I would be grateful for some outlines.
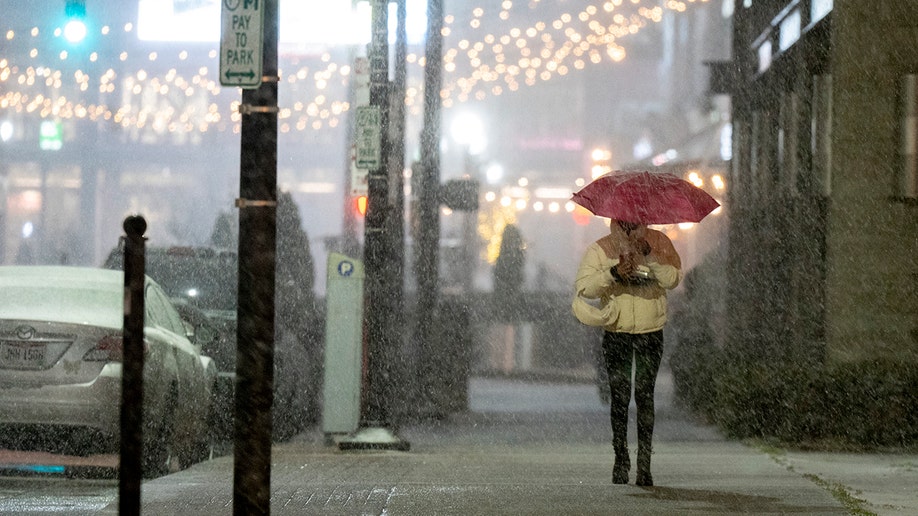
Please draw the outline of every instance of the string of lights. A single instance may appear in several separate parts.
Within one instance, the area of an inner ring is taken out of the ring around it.
[[[191,74],[179,70],[194,69],[194,63],[214,63],[217,59],[217,49],[166,51],[116,50],[104,60],[97,51],[78,57],[62,43],[62,28],[43,29],[36,26],[23,31],[0,27],[4,43],[0,63],[0,114],[37,115],[43,119],[79,119],[116,124],[138,139],[150,134],[180,138],[210,130],[239,132],[238,96],[234,88],[221,88],[212,64],[202,64]],[[443,56],[445,79],[440,94],[444,107],[512,92],[605,63],[619,63],[628,56],[624,42],[652,23],[661,22],[664,11],[685,12],[690,4],[708,0],[613,0],[584,6],[579,12],[558,12],[555,3],[533,0],[522,2],[505,0],[493,11],[477,6],[461,17],[452,13],[445,17],[443,32],[447,45]],[[280,73],[290,92],[289,98],[300,99],[281,109],[278,117],[280,133],[337,127],[351,107],[346,96],[352,70],[349,63],[339,62],[327,51],[306,65],[289,64],[295,68]],[[418,79],[408,87],[405,102],[410,114],[419,115],[423,105],[423,87]],[[409,66],[417,67],[411,78],[423,75],[416,71],[424,66],[424,57],[412,52],[407,58]],[[96,36],[113,40],[115,29],[105,24]],[[133,23],[126,23],[119,29],[125,37],[134,31]],[[163,67],[163,63],[176,63],[176,67]]]
[[[519,2],[503,0],[495,18],[481,6],[473,9],[465,27],[452,14],[445,19],[444,36],[448,37],[454,32],[478,36],[477,40],[463,38],[444,52],[444,68],[448,75],[463,70],[459,77],[448,80],[441,94],[445,107],[472,99],[482,100],[488,96],[497,96],[507,91],[517,91],[523,85],[530,86],[569,74],[572,70],[583,70],[589,65],[599,65],[608,59],[615,64],[625,59],[627,51],[618,41],[636,34],[650,23],[660,23],[665,9],[683,13],[694,0],[681,1],[673,0],[651,7],[644,6],[642,0],[609,0],[599,5],[590,4],[574,14],[570,12],[555,13],[556,6],[547,7],[539,0],[526,1],[526,13],[520,14]],[[537,21],[527,26],[525,21],[535,19],[549,21]],[[514,25],[516,18],[523,22],[523,27]],[[496,25],[494,32],[487,31],[491,25]],[[459,66],[460,58],[466,66]]]

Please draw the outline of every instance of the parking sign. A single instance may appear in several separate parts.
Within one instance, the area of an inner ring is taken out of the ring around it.
[[[356,113],[356,164],[357,168],[372,170],[378,169],[381,165],[381,112],[379,106],[359,106]]]
[[[263,46],[264,0],[222,0],[221,15],[220,73],[220,84],[226,86],[235,86],[249,89],[258,87],[261,83],[263,72],[262,64]]]

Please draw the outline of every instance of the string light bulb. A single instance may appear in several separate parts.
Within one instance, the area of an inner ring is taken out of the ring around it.
[[[549,14],[556,4],[533,0],[523,2],[501,1],[497,18],[489,7],[474,7],[465,13],[445,15],[443,34],[448,40],[453,33],[464,35],[454,46],[443,49],[444,82],[439,95],[445,109],[466,102],[504,95],[604,63],[614,64],[627,59],[627,39],[651,24],[660,22],[665,11],[686,12],[688,4],[708,2],[704,0],[667,0],[663,5],[645,0],[609,0],[577,11]],[[155,110],[166,113],[165,118],[151,130],[169,132],[218,130],[238,132],[239,116],[214,116],[206,107],[226,91],[208,75],[212,72],[206,65],[186,76],[172,70],[158,74],[130,73],[130,67],[170,59],[193,63],[193,54],[188,48],[168,56],[153,52],[115,51],[112,55],[121,62],[121,77],[110,76],[74,81],[59,73],[73,57],[67,51],[56,54],[38,52],[52,46],[39,38],[54,34],[34,26],[28,33],[0,26],[0,32],[7,42],[0,54],[0,111],[35,112],[34,99],[40,96],[71,99],[51,116],[64,117],[82,113],[93,120],[117,122],[127,127],[148,127],[141,119]],[[328,51],[319,56],[321,70],[302,65],[283,74],[305,106],[322,105],[323,109],[295,109],[283,111],[280,121],[297,131],[337,127],[351,107],[345,97],[351,74],[349,63],[337,63]],[[423,107],[423,84],[408,87],[405,104],[415,116]],[[115,36],[119,24],[106,24],[98,33],[103,39]],[[36,81],[35,75],[27,70],[50,69],[55,79]],[[97,90],[103,97],[91,106],[79,93]],[[427,63],[423,56],[413,55],[408,64],[422,69]],[[84,0],[68,0],[67,5],[79,12]],[[123,34],[133,33],[134,25],[129,22],[120,26]],[[219,111],[233,113],[230,101],[224,101]],[[216,48],[205,51],[208,60],[216,59]],[[13,55],[14,43],[29,49]],[[12,62],[18,57],[31,59],[30,63]],[[542,12],[546,16],[532,22]],[[470,20],[481,21],[470,27]],[[99,62],[98,53],[91,61]]]

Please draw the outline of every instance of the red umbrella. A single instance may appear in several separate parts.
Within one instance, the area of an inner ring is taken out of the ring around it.
[[[670,173],[632,172],[614,171],[601,176],[573,195],[572,200],[597,215],[623,221],[642,224],[667,224],[683,222],[698,222],[721,204],[703,190],[684,180]]]

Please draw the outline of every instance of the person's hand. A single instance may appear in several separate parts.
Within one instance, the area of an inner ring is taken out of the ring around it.
[[[649,255],[652,249],[649,243],[643,238],[638,238],[631,244],[637,252],[644,256]]]
[[[620,280],[627,281],[631,279],[634,273],[636,266],[633,253],[628,253],[626,254],[620,254],[619,259],[619,263],[613,268],[613,272]]]

